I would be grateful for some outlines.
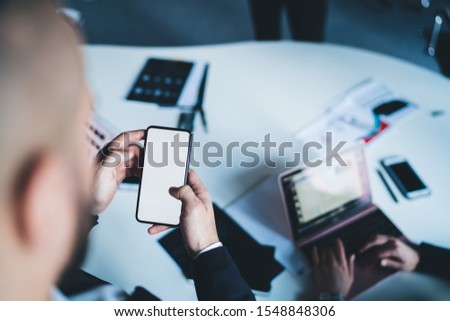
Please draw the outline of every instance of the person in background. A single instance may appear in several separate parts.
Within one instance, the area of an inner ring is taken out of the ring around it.
[[[119,185],[127,176],[139,174],[140,149],[124,142],[134,143],[143,140],[146,131],[141,130],[124,133],[114,140],[115,154],[122,154],[120,166],[109,168],[92,161],[85,136],[86,125],[91,117],[92,103],[85,79],[79,38],[66,21],[56,13],[56,9],[49,0],[2,0],[0,6],[0,127],[2,158],[0,171],[0,300],[37,300],[58,299],[105,300],[136,299],[153,300],[158,298],[141,287],[129,293],[80,271],[75,272],[86,252],[88,232],[96,221],[96,215],[108,207]],[[188,251],[193,258],[194,280],[198,298],[202,300],[254,300],[253,293],[242,278],[236,266],[218,238],[210,196],[197,175],[191,171],[187,185],[171,188],[170,194],[182,202],[181,229]],[[149,228],[149,234],[156,234],[169,227],[155,225]],[[130,219],[134,219],[134,209],[130,209]]]
[[[281,37],[281,17],[282,9],[286,10],[292,37],[295,40],[311,41],[320,42],[324,40],[328,5],[327,0],[249,0],[256,40],[279,40]]]
[[[450,280],[450,250],[423,243],[417,246],[394,237],[383,235],[374,235],[364,244],[358,252],[358,255],[364,255],[364,265],[369,268],[374,267],[406,272],[417,272],[431,275]],[[354,270],[355,254],[352,254],[348,259],[341,239],[337,241],[334,246],[327,248],[313,248],[311,259],[314,284],[321,300],[344,300],[349,292],[354,280]]]

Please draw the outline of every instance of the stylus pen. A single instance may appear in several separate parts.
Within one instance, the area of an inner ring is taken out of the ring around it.
[[[381,171],[377,169],[378,170],[376,170],[382,182],[385,186],[388,191],[388,192],[396,204],[397,202],[398,204],[398,200],[397,198],[388,184],[384,176]]]
[[[202,106],[199,111],[200,113],[202,124],[204,128],[205,132],[208,132],[208,127],[205,114],[203,107],[204,106]]]
[[[203,102],[205,91],[206,83],[208,72],[209,66],[207,65],[206,64],[205,68],[199,91],[197,104],[196,109],[199,111],[203,127],[204,127],[205,132],[208,132],[208,127],[204,109]]]

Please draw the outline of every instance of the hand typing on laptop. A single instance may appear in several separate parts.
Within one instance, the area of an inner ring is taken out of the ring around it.
[[[313,272],[313,280],[317,291],[321,300],[343,300],[348,294],[354,282],[355,266],[355,253],[348,258],[345,247],[341,239],[337,239],[332,246],[323,247],[319,248],[314,246],[311,252],[311,260]],[[372,235],[361,247],[357,252],[360,258],[359,264],[364,267],[370,269],[381,268],[409,272],[415,270],[419,262],[419,254],[415,249],[398,238],[385,235]]]
[[[450,249],[444,248],[424,243],[417,245],[406,242],[398,238],[391,237],[384,235],[376,235],[363,246],[360,251],[372,259],[372,264],[388,269],[409,272],[415,271],[426,274],[432,275],[449,280],[450,278]]]
[[[349,291],[354,279],[354,266],[355,256],[353,253],[348,259],[346,255],[344,246],[341,240],[339,238],[332,247],[318,249],[317,247],[313,247],[311,257],[313,272],[313,278],[317,291],[319,291],[321,300],[343,300]]]
[[[375,235],[359,250],[360,254],[365,254],[367,259],[367,263],[373,266],[379,266],[396,270],[408,272],[414,271],[419,262],[419,255],[417,251],[398,238],[384,235]]]

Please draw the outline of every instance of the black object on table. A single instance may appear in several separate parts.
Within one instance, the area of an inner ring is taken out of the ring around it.
[[[146,64],[141,71],[130,91],[127,97],[128,100],[132,100],[155,103],[161,106],[176,106],[179,98],[189,75],[193,67],[193,63],[189,62],[158,59],[151,58],[147,60]]]
[[[271,280],[284,270],[284,267],[274,259],[275,247],[262,245],[255,240],[233,220],[224,211],[214,204],[214,209],[217,229],[221,242],[228,250],[231,256],[238,267],[242,276],[252,289],[266,292],[270,291],[271,285]],[[187,278],[193,278],[191,260],[185,248],[180,229],[176,229],[171,232],[160,239],[159,242],[180,267]]]

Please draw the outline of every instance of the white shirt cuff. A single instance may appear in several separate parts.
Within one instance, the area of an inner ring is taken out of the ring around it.
[[[216,242],[208,246],[199,252],[194,258],[195,259],[199,257],[201,255],[207,252],[212,250],[223,246],[224,245],[220,242]]]

